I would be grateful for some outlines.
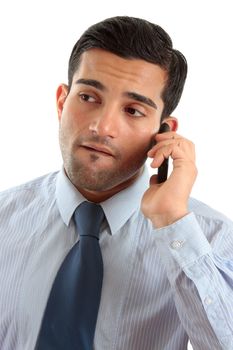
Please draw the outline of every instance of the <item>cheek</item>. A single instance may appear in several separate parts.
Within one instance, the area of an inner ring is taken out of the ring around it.
[[[60,133],[60,137],[64,144],[68,145],[72,145],[72,141],[73,139],[72,135],[74,134],[74,124],[72,120],[67,118],[63,113],[60,123],[59,127]]]
[[[149,132],[145,130],[143,132],[143,130],[139,133],[134,133],[128,136],[124,144],[124,146],[125,152],[131,156],[133,156],[137,157],[141,156],[145,157],[147,153],[150,149],[152,146],[154,138],[154,132],[152,133],[151,131]]]
[[[136,135],[136,132],[135,135],[135,141],[136,139],[138,140],[138,144],[143,148],[148,147],[148,145],[150,145],[154,139],[154,137],[157,131],[157,125],[155,126],[153,122],[153,125],[145,126],[146,127],[141,126]]]
[[[60,127],[67,136],[68,137],[74,134],[75,135],[79,134],[81,129],[85,128],[85,127],[84,123],[85,119],[80,111],[78,112],[74,105],[68,102],[63,110],[60,122]]]

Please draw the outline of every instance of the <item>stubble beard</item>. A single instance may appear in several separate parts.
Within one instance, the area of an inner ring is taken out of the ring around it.
[[[83,164],[83,162],[73,156],[70,156],[69,159],[64,160],[64,164],[66,172],[69,178],[76,188],[80,188],[91,191],[95,191],[100,192],[109,190],[124,182],[128,180],[132,177],[138,172],[145,162],[146,156],[140,160],[128,162],[122,165],[119,159],[117,162],[115,167],[111,169],[97,169],[98,165],[97,164],[96,170],[90,170],[88,165]],[[91,156],[89,162],[98,162],[98,157]],[[119,166],[117,167],[118,162]]]
[[[151,145],[150,143],[146,149],[137,155],[132,155],[126,159],[123,159],[122,155],[118,150],[114,150],[113,165],[105,168],[98,167],[98,163],[100,156],[93,153],[86,156],[90,158],[85,162],[77,156],[77,150],[80,144],[82,144],[83,138],[80,137],[71,147],[72,148],[67,147],[67,140],[61,129],[60,130],[59,141],[64,164],[65,171],[70,180],[77,189],[84,189],[90,191],[100,192],[109,190],[126,181],[133,177],[143,166],[147,158],[147,151],[150,149]],[[98,137],[96,137],[91,140],[104,144],[106,142]]]

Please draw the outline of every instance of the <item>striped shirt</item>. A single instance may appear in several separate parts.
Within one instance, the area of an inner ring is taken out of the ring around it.
[[[189,205],[190,213],[180,220],[169,226],[159,229],[153,228],[151,223],[140,211],[141,197],[148,186],[149,174],[145,167],[143,174],[133,185],[102,203],[106,218],[101,230],[100,242],[104,265],[104,276],[101,300],[94,341],[94,350],[186,350],[189,338],[194,349],[207,350],[233,350],[233,223],[221,214],[195,199],[190,199]],[[72,216],[75,209],[84,199],[65,175],[64,170],[41,177],[21,186],[0,193],[0,350],[30,350],[34,349],[47,299],[55,276],[65,256],[79,238],[75,230]]]

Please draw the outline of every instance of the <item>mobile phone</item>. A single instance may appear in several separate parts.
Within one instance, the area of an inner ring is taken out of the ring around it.
[[[166,158],[158,169],[158,175],[157,173],[158,178],[157,179],[159,184],[165,182],[167,180],[168,172],[169,160],[167,157],[167,160]],[[166,123],[162,123],[158,132],[159,133],[167,132],[170,131],[170,128],[168,124]]]

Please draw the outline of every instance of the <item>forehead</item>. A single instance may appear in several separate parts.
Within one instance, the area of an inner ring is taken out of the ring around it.
[[[74,79],[81,78],[95,78],[110,79],[110,82],[124,83],[128,83],[142,86],[143,87],[150,86],[157,87],[162,89],[164,87],[167,77],[166,71],[159,66],[141,59],[126,59],[118,56],[110,52],[100,49],[90,49],[82,54],[79,66],[74,75]]]

